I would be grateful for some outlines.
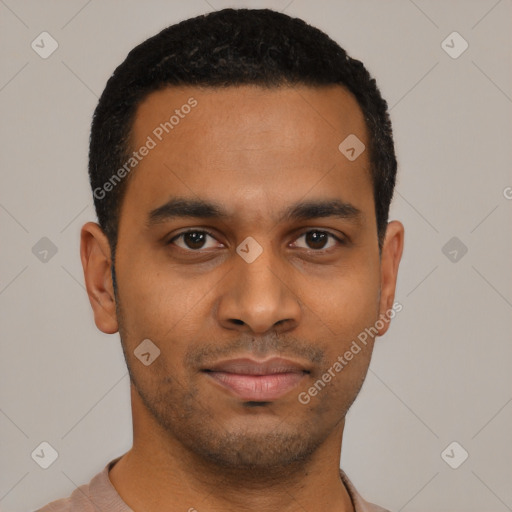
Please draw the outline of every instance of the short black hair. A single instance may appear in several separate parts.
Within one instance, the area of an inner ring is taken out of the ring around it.
[[[298,85],[317,86],[341,85],[354,95],[363,113],[369,135],[369,151],[379,247],[381,251],[387,225],[389,210],[395,184],[397,164],[387,103],[382,97],[375,81],[361,62],[348,56],[345,50],[323,32],[300,19],[267,9],[224,9],[183,21],[167,28],[132,49],[110,77],[95,109],[91,130],[89,156],[89,175],[99,224],[108,238],[114,261],[121,205],[129,176],[110,187],[107,194],[103,187],[130,157],[132,127],[138,105],[151,93],[170,86],[224,87],[246,85],[257,85],[269,88]]]

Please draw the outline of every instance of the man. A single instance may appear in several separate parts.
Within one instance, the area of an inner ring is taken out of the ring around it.
[[[300,20],[269,10],[227,9],[171,26],[133,49],[109,80],[95,112],[91,132],[89,172],[99,223],[85,223],[81,233],[81,258],[96,325],[103,333],[119,333],[131,380],[133,447],[66,499],[45,506],[40,511],[309,511],[384,511],[364,501],[339,465],[345,416],[362,386],[371,358],[375,337],[384,334],[396,309],[394,294],[404,235],[402,223],[387,220],[397,169],[387,105],[362,63],[352,59],[328,36]]]

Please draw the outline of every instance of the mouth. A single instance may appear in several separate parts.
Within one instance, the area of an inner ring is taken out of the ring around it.
[[[279,358],[274,358],[260,362],[247,358],[222,361],[202,370],[209,379],[234,396],[244,401],[259,402],[266,402],[280,398],[288,393],[297,386],[310,372],[306,367],[290,360]]]

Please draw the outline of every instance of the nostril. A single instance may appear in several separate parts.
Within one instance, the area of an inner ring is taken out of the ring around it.
[[[236,324],[239,325],[244,325],[244,322],[242,320],[238,319],[232,319],[231,321]]]

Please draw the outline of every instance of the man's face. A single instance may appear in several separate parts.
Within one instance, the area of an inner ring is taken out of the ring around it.
[[[379,255],[368,150],[351,162],[337,147],[348,135],[354,134],[368,147],[368,138],[362,113],[355,99],[341,87],[264,89],[246,86],[221,89],[169,88],[149,95],[138,108],[133,128],[132,150],[147,144],[148,136],[156,143],[131,174],[121,210],[115,267],[118,288],[117,319],[131,377],[141,404],[136,413],[151,416],[167,435],[198,456],[225,466],[256,466],[264,468],[306,459],[341,423],[364,381],[373,346],[371,341],[306,404],[298,399],[342,356],[364,329],[375,324],[381,312]],[[190,205],[177,216],[162,206],[172,200],[213,203],[224,215]],[[146,367],[133,352],[147,338],[159,348],[161,354]],[[177,110],[180,119],[168,133],[157,128]],[[336,202],[352,205],[334,212],[311,204]],[[265,367],[257,364],[277,357],[289,360]],[[198,102],[194,107],[181,109],[192,98]],[[247,361],[221,364],[239,358]]]

